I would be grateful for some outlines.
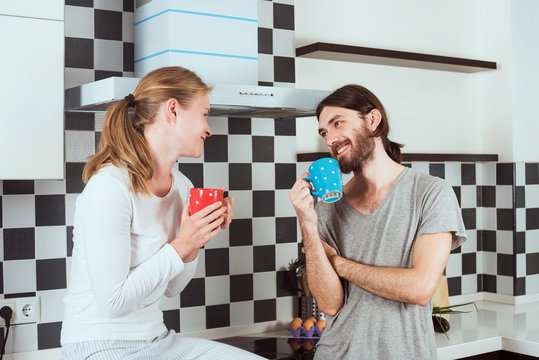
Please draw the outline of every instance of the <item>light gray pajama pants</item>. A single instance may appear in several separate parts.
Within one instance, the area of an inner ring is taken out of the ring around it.
[[[189,360],[193,359],[208,360],[214,359],[227,360],[263,360],[264,358],[236,347],[210,340],[178,336],[174,331],[170,330],[151,340],[96,340],[69,344],[62,346],[62,360],[168,360]]]

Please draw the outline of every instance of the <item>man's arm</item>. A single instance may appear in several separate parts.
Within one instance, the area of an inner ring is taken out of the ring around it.
[[[324,244],[326,253],[338,275],[364,289],[381,297],[392,300],[417,304],[423,306],[427,305],[431,300],[450,253],[451,247],[451,232],[432,234],[424,234],[416,239],[413,253],[412,268],[404,268],[369,266],[351,261],[337,255],[334,249]]]

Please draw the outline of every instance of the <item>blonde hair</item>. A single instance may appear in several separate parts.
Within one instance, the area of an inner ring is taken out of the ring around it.
[[[84,167],[82,178],[85,183],[102,168],[111,163],[116,166],[127,170],[130,181],[130,190],[135,193],[141,193],[146,196],[151,196],[146,182],[153,176],[153,166],[152,155],[144,137],[144,126],[153,122],[161,104],[172,98],[176,99],[182,107],[187,108],[195,96],[199,94],[206,94],[211,90],[193,71],[177,66],[159,68],[149,73],[140,80],[130,100],[125,99],[117,101],[107,109],[97,153],[91,157]],[[128,111],[129,105],[134,106],[134,112],[130,118]]]

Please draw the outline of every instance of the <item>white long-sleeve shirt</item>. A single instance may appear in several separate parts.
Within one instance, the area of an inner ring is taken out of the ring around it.
[[[172,298],[183,290],[194,274],[198,259],[185,265],[169,242],[178,235],[182,211],[192,184],[179,170],[173,169],[173,184],[168,194],[161,198],[153,195],[149,198],[132,193],[129,189],[129,179],[126,171],[111,165],[92,177],[77,200],[74,222],[73,240],[74,244],[67,293],[64,299],[64,316],[61,334],[61,344],[65,344],[89,340],[106,339],[136,340],[153,338],[166,331],[159,302],[163,294]]]

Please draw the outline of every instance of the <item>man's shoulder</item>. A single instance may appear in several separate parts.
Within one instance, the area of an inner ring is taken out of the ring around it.
[[[444,179],[439,177],[423,173],[415,170],[409,167],[406,174],[408,176],[408,180],[404,182],[413,184],[419,188],[425,190],[435,188],[445,187],[448,186]]]

